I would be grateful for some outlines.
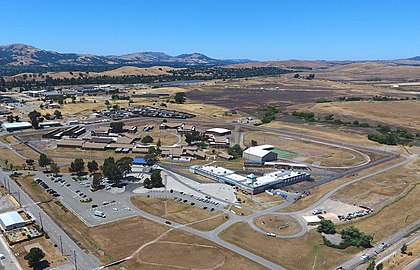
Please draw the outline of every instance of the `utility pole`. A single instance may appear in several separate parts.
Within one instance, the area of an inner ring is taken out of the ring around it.
[[[62,237],[63,236],[59,235],[60,242],[60,246],[62,254],[63,256],[64,254],[62,242]]]
[[[76,252],[77,251],[73,250],[74,252],[74,258],[75,270],[79,269],[77,267],[77,265]]]
[[[39,215],[40,223],[42,231],[44,231],[44,227],[43,226],[41,213],[39,211]]]

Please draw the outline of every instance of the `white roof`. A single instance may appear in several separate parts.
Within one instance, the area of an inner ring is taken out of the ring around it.
[[[207,132],[222,133],[226,133],[231,131],[229,129],[221,128],[212,128],[205,131]]]
[[[25,221],[17,211],[12,211],[14,212],[8,212],[0,214],[0,219],[1,221],[4,225],[6,227],[16,224],[22,223],[25,222]]]
[[[313,223],[320,222],[321,220],[321,219],[317,217],[319,216],[314,215],[312,216],[303,216],[303,219],[308,223]]]
[[[253,156],[263,157],[270,153],[270,151],[265,150],[258,148],[251,147],[247,149],[243,152],[246,154],[255,155]]]
[[[7,129],[8,128],[19,128],[28,127],[32,127],[32,125],[28,122],[16,122],[12,123],[3,123],[3,127]]]
[[[217,175],[217,176],[230,175],[234,173],[234,171],[222,167],[212,166],[199,166],[198,169],[202,171],[206,172],[210,174]]]

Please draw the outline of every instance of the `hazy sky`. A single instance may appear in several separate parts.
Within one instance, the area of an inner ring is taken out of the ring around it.
[[[65,52],[90,53],[103,55],[122,54],[140,51],[160,51],[173,55],[185,53],[200,52],[215,58],[248,58],[258,60],[310,59],[342,60],[384,59],[404,58],[420,55],[420,1],[388,0],[302,0],[298,1],[240,0],[166,0],[135,1],[123,0],[108,1],[104,0],[42,0],[30,1],[0,0],[0,44],[21,43],[29,44],[43,49]]]

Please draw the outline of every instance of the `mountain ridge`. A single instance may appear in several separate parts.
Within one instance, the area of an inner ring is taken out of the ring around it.
[[[47,70],[58,71],[80,70],[83,71],[103,71],[129,65],[141,67],[160,66],[162,65],[174,67],[212,66],[251,62],[247,59],[215,59],[200,53],[181,54],[176,56],[172,56],[162,52],[135,52],[130,54],[101,56],[102,55],[70,53],[61,53],[53,51],[42,50],[31,45],[16,43],[0,46],[0,75],[11,75],[26,72],[49,71]]]

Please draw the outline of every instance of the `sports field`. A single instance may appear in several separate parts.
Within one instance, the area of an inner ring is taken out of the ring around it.
[[[277,153],[277,157],[280,158],[288,158],[292,156],[294,156],[297,154],[295,153],[283,150],[276,148],[271,151]]]

